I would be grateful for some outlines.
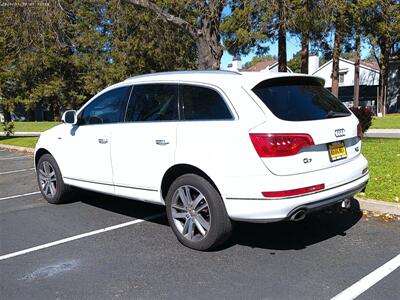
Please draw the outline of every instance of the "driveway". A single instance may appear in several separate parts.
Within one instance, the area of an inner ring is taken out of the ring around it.
[[[73,203],[58,206],[47,203],[38,192],[31,156],[0,150],[0,294],[2,299],[275,299],[329,299],[343,292],[344,299],[348,299],[354,292],[354,283],[366,290],[358,299],[398,299],[400,292],[400,268],[387,273],[397,262],[390,261],[400,254],[400,221],[385,222],[377,218],[365,217],[356,207],[347,212],[332,210],[324,211],[296,223],[255,224],[237,223],[234,235],[226,245],[212,252],[199,252],[191,250],[179,244],[169,227],[162,207],[129,200],[86,192],[79,193]],[[368,274],[378,282],[364,279]]]

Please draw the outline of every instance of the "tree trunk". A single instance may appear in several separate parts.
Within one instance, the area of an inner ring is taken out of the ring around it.
[[[386,103],[388,82],[389,72],[389,60],[390,50],[385,40],[385,45],[386,46],[382,47],[383,60],[381,74],[382,72],[382,87],[381,92],[380,111],[384,116],[386,113]]]
[[[3,115],[5,124],[6,123],[13,121],[11,119],[11,114],[6,105],[2,105],[1,108]]]
[[[287,66],[286,47],[286,31],[285,16],[286,18],[285,11],[284,0],[280,0],[279,3],[279,19],[278,40],[278,71],[281,72],[287,72]]]
[[[198,67],[201,70],[218,70],[220,67],[220,60],[223,53],[222,49],[217,41],[210,41],[205,38],[199,38],[196,43],[197,45],[199,58]]]
[[[308,68],[309,50],[309,42],[308,31],[307,33],[303,32],[301,38],[301,73],[306,74],[308,74]]]
[[[142,7],[150,10],[153,12],[164,21],[174,24],[187,32],[193,39],[196,43],[198,49],[199,61],[199,69],[220,69],[220,62],[223,52],[220,42],[220,37],[219,28],[222,11],[226,4],[226,0],[212,0],[205,2],[208,4],[202,3],[203,10],[197,17],[195,26],[177,15],[170,14],[167,10],[159,6],[152,1],[146,0],[125,0],[124,2]]]
[[[354,83],[353,107],[358,107],[359,105],[359,83],[360,63],[360,28],[358,23],[356,26],[355,47],[356,47],[355,52],[355,64]]]
[[[334,39],[334,45],[332,63],[332,72],[331,76],[332,80],[332,86],[331,93],[337,97],[339,96],[339,64],[340,50],[341,42],[340,33],[337,25],[336,27]]]

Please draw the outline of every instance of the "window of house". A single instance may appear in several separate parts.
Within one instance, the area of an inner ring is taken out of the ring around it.
[[[344,76],[345,74],[344,73],[340,73],[339,76],[339,83],[344,83]]]

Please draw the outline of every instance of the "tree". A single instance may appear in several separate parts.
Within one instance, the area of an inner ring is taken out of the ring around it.
[[[244,64],[243,68],[246,69],[247,69],[255,65],[260,62],[267,60],[271,60],[275,61],[277,60],[277,56],[267,55],[261,55],[257,56],[254,56],[251,61],[248,62]]]
[[[289,31],[300,37],[301,52],[300,61],[300,70],[297,71],[308,75],[308,63],[310,44],[312,43],[316,44],[322,40],[323,40],[323,35],[329,28],[329,16],[325,10],[325,0],[292,0],[292,4],[291,15],[289,19]]]
[[[294,54],[292,58],[288,62],[288,66],[293,72],[298,73],[303,73],[303,69],[302,71],[303,65],[303,58],[304,52],[303,54],[304,49],[301,49],[301,50]],[[307,74],[308,72],[308,62],[307,64]]]
[[[264,43],[274,39],[275,33],[275,29],[272,23],[272,17],[273,11],[268,6],[268,1],[234,0],[230,0],[228,6],[230,13],[224,17],[220,27],[223,39],[223,43],[227,51],[234,56],[237,55],[248,55],[251,51],[255,52],[256,56],[261,57],[265,55],[269,51],[269,47],[264,45]]]
[[[363,3],[367,37],[372,49],[372,52],[375,57],[380,69],[379,92],[378,103],[377,108],[380,113],[385,114],[385,101],[388,82],[390,52],[394,45],[400,41],[400,2],[397,0],[366,0],[361,3]]]
[[[229,2],[232,13],[224,19],[223,25],[224,33],[224,43],[230,53],[234,55],[239,54],[247,54],[249,49],[256,49],[256,55],[264,55],[270,49],[262,44],[268,41],[278,42],[278,68],[280,72],[286,72],[287,67],[286,48],[286,36],[290,9],[291,1],[285,0],[251,1],[252,0],[238,0]]]
[[[286,41],[286,30],[287,24],[286,20],[287,16],[286,9],[287,11],[286,4],[287,1],[283,0],[278,0],[278,71],[281,72],[286,72],[287,70],[287,64]]]
[[[362,11],[361,13],[361,8],[357,0],[354,0],[353,5],[354,26],[355,40],[355,56],[354,60],[355,66],[354,81],[353,104],[354,108],[359,106],[359,94],[360,72],[360,67],[361,45],[361,17]]]
[[[193,38],[197,46],[199,65],[199,69],[219,69],[220,65],[220,60],[223,53],[223,48],[221,44],[221,36],[220,27],[222,15],[222,11],[226,4],[226,0],[192,1],[187,1],[185,3],[173,1],[169,2],[165,1],[163,6],[159,6],[153,2],[145,0],[124,0],[125,4],[130,4],[142,7],[149,10],[162,20],[168,23],[172,23],[183,30]]]
[[[332,71],[331,75],[332,81],[332,86],[331,91],[335,96],[339,96],[339,60],[342,50],[342,49],[347,41],[351,27],[347,22],[349,19],[349,2],[346,0],[326,0],[324,4],[325,4],[326,18],[326,22],[330,25],[327,33],[334,32],[333,42],[332,59]]]
[[[197,48],[191,37],[183,31],[154,17],[148,10],[135,6],[122,7],[119,0],[105,1],[77,0],[75,1],[57,1],[48,6],[33,7],[15,7],[4,9],[0,23],[1,28],[0,47],[1,54],[0,59],[0,87],[1,107],[3,111],[13,111],[16,104],[23,104],[28,111],[33,111],[39,106],[52,111],[56,119],[60,117],[60,112],[68,108],[77,108],[99,91],[105,87],[133,75],[163,70],[192,69],[196,67]],[[5,114],[7,119],[10,114]]]

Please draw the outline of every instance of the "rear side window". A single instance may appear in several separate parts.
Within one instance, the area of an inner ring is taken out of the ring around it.
[[[147,84],[145,85],[138,85],[134,86],[130,100],[127,108],[125,120],[127,122],[162,121],[167,121],[178,120],[178,84]]]
[[[115,123],[119,122],[123,120],[123,114],[125,111],[125,106],[131,87],[120,87],[104,93],[95,99],[85,107],[80,117],[80,125],[85,125],[104,124]]]
[[[253,91],[271,111],[274,115],[283,120],[292,121],[300,121],[319,120],[334,117],[350,116],[349,110],[334,96],[330,92],[324,88],[318,80],[311,78],[293,77],[291,78],[279,78],[263,81],[253,88]]]
[[[232,119],[232,116],[225,102],[218,92],[212,89],[198,86],[185,85],[181,85],[181,95],[182,117],[183,120],[223,120]]]

